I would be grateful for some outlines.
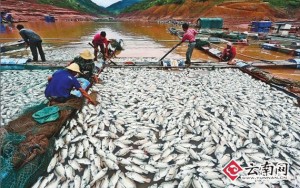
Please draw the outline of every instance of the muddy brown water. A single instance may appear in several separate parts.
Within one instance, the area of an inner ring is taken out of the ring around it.
[[[160,58],[174,46],[179,42],[178,37],[170,34],[168,28],[174,26],[165,24],[152,23],[146,22],[62,22],[48,23],[41,21],[39,22],[28,22],[22,23],[25,27],[33,30],[40,34],[43,40],[46,45],[57,46],[71,45],[75,48],[88,48],[92,50],[88,44],[92,39],[95,34],[101,31],[107,31],[107,38],[123,39],[125,44],[125,50],[124,50],[116,56],[124,58],[129,57],[149,57]],[[277,52],[261,49],[257,42],[251,42],[251,45],[236,45],[237,49],[237,53],[265,60],[284,60],[294,58],[293,56]],[[14,41],[21,39],[16,28],[15,29],[16,24],[10,25],[3,25],[4,29],[0,34],[0,43]],[[289,69],[267,69],[265,70],[281,77],[294,79],[300,81],[299,70]],[[187,44],[183,44],[177,48],[169,55],[165,58],[185,58],[185,55]],[[197,61],[204,60],[217,61],[217,59],[211,57],[196,49],[193,52],[192,60]],[[248,61],[255,61],[255,60],[241,55],[237,55],[237,58]],[[218,44],[220,51],[226,44]],[[175,27],[179,28],[181,26],[175,26]]]

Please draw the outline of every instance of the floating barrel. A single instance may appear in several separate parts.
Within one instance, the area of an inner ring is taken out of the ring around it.
[[[295,63],[298,70],[299,68],[300,70],[300,59],[289,59],[288,61],[292,63]]]

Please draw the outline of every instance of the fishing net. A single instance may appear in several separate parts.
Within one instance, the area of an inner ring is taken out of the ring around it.
[[[122,39],[117,40],[115,39],[110,39],[111,43],[110,43],[113,49],[114,48],[116,50],[123,50],[124,43]]]
[[[44,173],[54,153],[54,137],[72,114],[83,106],[83,98],[72,98],[65,103],[51,104],[60,107],[60,117],[55,121],[42,124],[37,123],[32,117],[33,111],[29,112],[10,122],[5,127],[0,129],[0,142],[1,146],[0,165],[0,187],[3,188],[29,187],[34,184],[40,175]]]

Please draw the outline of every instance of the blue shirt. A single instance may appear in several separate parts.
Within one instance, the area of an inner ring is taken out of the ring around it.
[[[57,70],[52,76],[52,78],[46,87],[45,94],[46,97],[63,97],[68,98],[70,95],[70,93],[73,88],[77,89],[81,88],[81,86],[77,79],[67,70]]]
[[[34,31],[27,29],[21,29],[19,32],[19,33],[26,43],[28,43],[41,42],[42,40],[39,35],[34,32]]]

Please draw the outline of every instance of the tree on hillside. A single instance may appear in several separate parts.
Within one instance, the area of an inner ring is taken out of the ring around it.
[[[294,15],[298,10],[299,12],[300,4],[300,0],[291,0],[293,1],[288,1],[287,4],[287,11],[289,15]]]

